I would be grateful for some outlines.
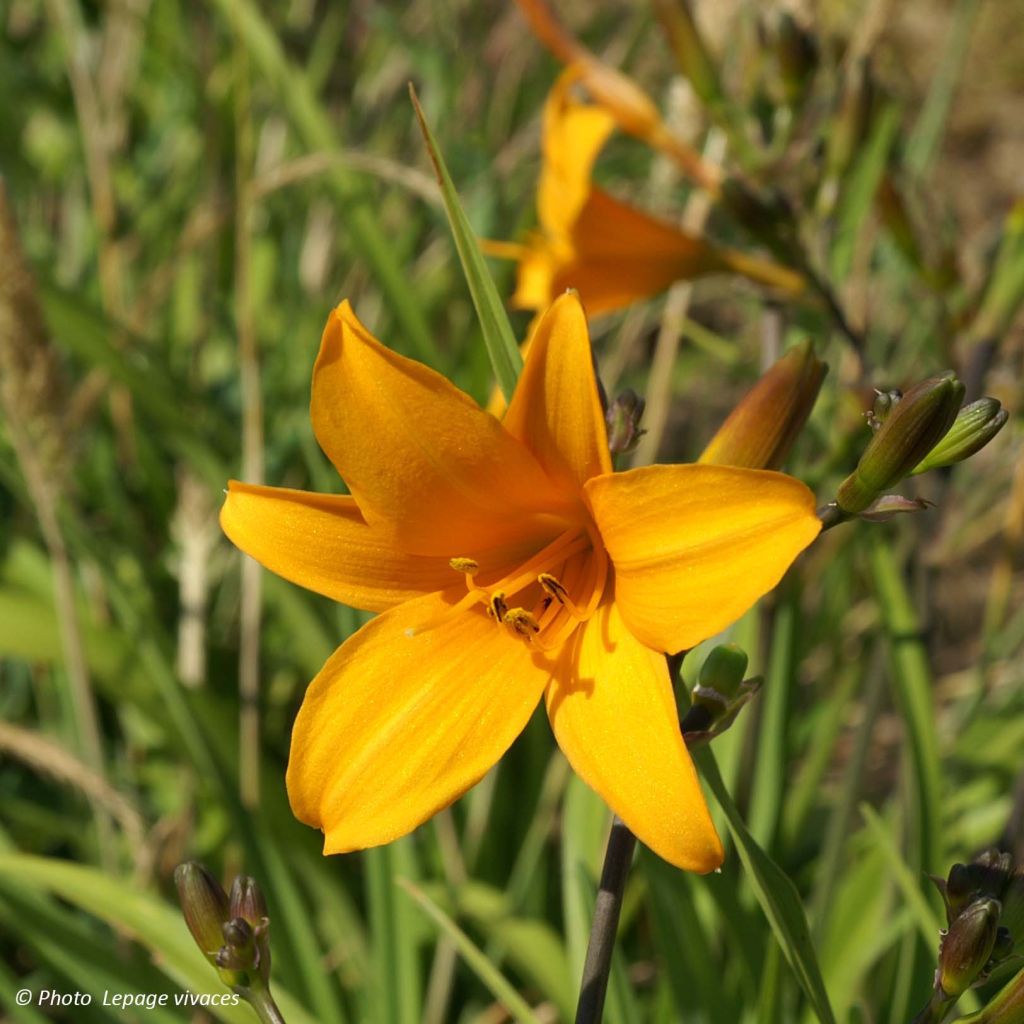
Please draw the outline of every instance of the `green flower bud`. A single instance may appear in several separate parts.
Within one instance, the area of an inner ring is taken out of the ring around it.
[[[701,463],[748,468],[777,469],[782,465],[809,417],[828,367],[816,358],[812,343],[807,341],[792,348],[767,371],[733,410],[700,456]]]
[[[902,481],[947,433],[955,420],[963,398],[964,387],[951,370],[918,383],[893,407],[863,453],[856,469],[841,485],[837,494],[837,504],[844,513],[854,515],[864,511],[879,497]]]
[[[222,927],[229,917],[229,903],[227,895],[208,869],[196,862],[185,862],[175,869],[174,878],[185,921],[197,945],[211,964],[215,964],[217,954],[223,942]]]
[[[614,455],[630,453],[636,449],[640,439],[646,431],[639,426],[645,407],[645,401],[631,389],[626,389],[618,395],[608,407],[606,413],[609,451]]]
[[[748,664],[748,656],[740,647],[734,644],[716,646],[708,655],[701,668],[699,675],[698,689],[712,691],[721,698],[727,700],[735,697],[743,680]]]
[[[689,744],[707,741],[727,730],[735,720],[739,712],[761,686],[761,678],[743,680],[749,658],[737,645],[729,644],[716,647],[709,654],[700,671],[697,684],[691,694],[691,706],[682,722],[683,731]]]
[[[983,897],[974,901],[955,918],[941,942],[939,956],[938,986],[947,997],[957,997],[969,988],[982,973],[991,956],[996,940],[1001,906],[998,900],[988,897]]]
[[[969,404],[962,408],[948,433],[914,469],[911,475],[915,475],[934,469],[955,464],[973,455],[985,447],[1002,428],[1008,420],[1008,413],[995,398],[985,397]]]

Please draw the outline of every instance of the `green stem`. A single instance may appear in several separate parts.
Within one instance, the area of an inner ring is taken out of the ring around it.
[[[257,990],[245,990],[240,993],[250,1004],[263,1024],[286,1024],[284,1018],[270,993],[269,989],[264,988]]]

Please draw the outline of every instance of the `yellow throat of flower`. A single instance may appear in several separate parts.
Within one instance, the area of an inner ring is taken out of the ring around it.
[[[569,527],[525,561],[483,583],[479,561],[467,556],[452,557],[450,564],[453,570],[465,576],[466,594],[444,613],[443,619],[423,625],[417,632],[427,631],[453,615],[482,607],[497,626],[542,652],[554,651],[568,639],[579,625],[589,619],[599,607],[608,583],[609,559],[595,527],[588,523]]]

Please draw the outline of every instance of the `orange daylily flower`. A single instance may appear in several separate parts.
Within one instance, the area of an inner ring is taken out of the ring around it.
[[[435,372],[380,345],[344,302],[329,317],[314,371],[311,414],[318,441],[350,488],[350,497],[232,483],[220,518],[232,542],[277,574],[339,601],[382,613],[343,643],[312,682],[295,724],[286,783],[295,815],[324,832],[326,854],[388,843],[410,831],[474,785],[501,758],[543,697],[556,739],[575,769],[650,848],[678,867],[706,872],[719,865],[723,854],[684,743],[664,654],[686,649],[722,630],[772,587],[819,530],[811,493],[802,483],[778,473],[698,465],[656,466],[613,474],[583,308],[571,292],[558,300],[537,325],[518,387],[501,422]]]
[[[730,271],[794,293],[804,286],[800,275],[776,264],[721,247],[649,215],[611,196],[592,182],[593,163],[616,127],[616,117],[605,107],[579,101],[571,92],[579,70],[570,66],[558,79],[545,104],[542,141],[543,159],[538,191],[539,230],[523,244],[487,242],[484,249],[492,255],[519,260],[517,288],[512,301],[517,308],[544,309],[568,287],[578,290],[590,316],[616,310],[667,289],[674,281]]]

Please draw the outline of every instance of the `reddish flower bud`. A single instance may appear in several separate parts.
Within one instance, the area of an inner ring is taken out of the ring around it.
[[[815,357],[812,343],[808,341],[791,349],[767,371],[735,408],[700,456],[699,462],[745,468],[777,469],[782,465],[811,412],[828,368]]]

